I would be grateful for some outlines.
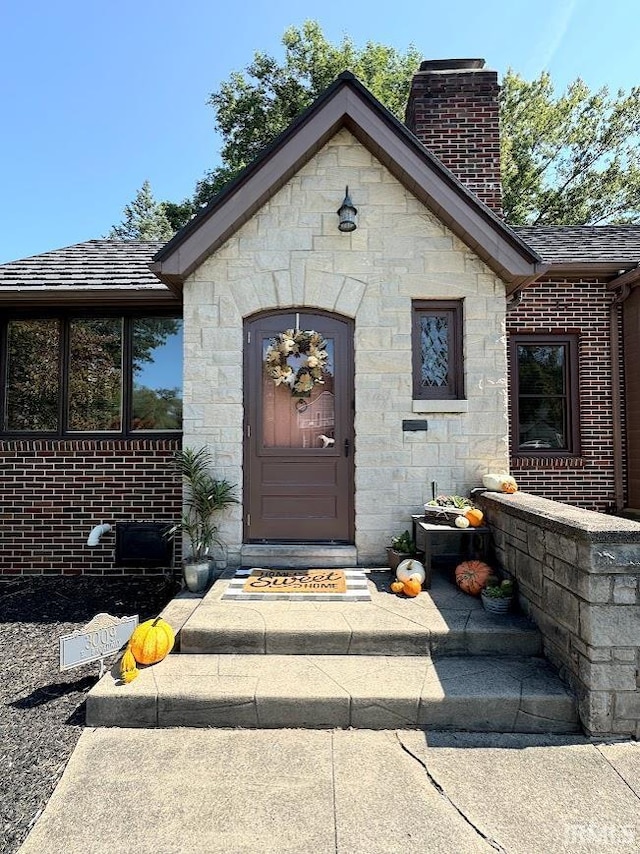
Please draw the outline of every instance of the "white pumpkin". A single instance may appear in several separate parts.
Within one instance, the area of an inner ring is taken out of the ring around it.
[[[503,473],[489,473],[483,476],[482,481],[484,487],[488,490],[497,492],[501,491],[501,486],[506,473],[502,472]]]
[[[465,515],[461,515],[456,517],[454,523],[457,528],[464,529],[468,528],[470,525],[469,519]]]
[[[515,479],[504,471],[497,473],[489,473],[483,476],[482,481],[483,481],[483,485],[487,490],[499,492],[502,491],[502,487],[504,483],[512,483],[515,485]]]
[[[401,562],[397,568],[396,573],[397,579],[403,582],[409,580],[410,577],[414,576],[423,584],[426,577],[426,573],[422,564],[418,561],[414,559],[408,559]]]

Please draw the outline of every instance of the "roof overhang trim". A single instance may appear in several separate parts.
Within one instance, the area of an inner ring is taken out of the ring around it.
[[[8,305],[15,308],[32,307],[58,307],[74,305],[92,307],[97,306],[112,307],[121,306],[160,307],[181,307],[181,298],[171,291],[163,287],[146,286],[135,288],[128,286],[121,287],[103,286],[72,287],[59,285],[55,286],[46,286],[0,286],[0,305]]]
[[[480,202],[393,116],[351,75],[340,78],[259,158],[164,247],[157,254],[150,268],[166,285],[176,288],[282,187],[340,128],[345,127],[386,166],[399,181],[418,198],[484,261],[506,284],[508,294],[525,287],[549,268],[533,250],[494,214]]]

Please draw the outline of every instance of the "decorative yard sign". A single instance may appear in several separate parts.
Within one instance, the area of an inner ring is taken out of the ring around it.
[[[243,589],[245,593],[294,593],[311,594],[346,593],[346,577],[344,570],[316,569],[311,569],[300,572],[286,572],[279,570],[253,569],[244,584]]]
[[[80,630],[76,630],[72,634],[60,637],[59,641],[60,649],[60,670],[62,671],[95,661],[100,661],[100,677],[104,671],[104,658],[117,652],[127,643],[138,623],[138,615],[118,618],[105,613],[101,613],[93,617],[89,623]]]

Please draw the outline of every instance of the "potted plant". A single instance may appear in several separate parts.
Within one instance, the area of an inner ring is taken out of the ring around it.
[[[187,588],[192,592],[201,592],[206,588],[211,574],[210,551],[214,545],[225,547],[219,533],[219,527],[214,517],[230,505],[239,503],[234,491],[236,487],[227,480],[215,478],[211,473],[213,458],[208,448],[204,447],[196,451],[190,448],[184,448],[176,452],[174,462],[186,488],[182,515],[180,521],[169,530],[168,535],[173,536],[180,530],[189,539],[190,551],[183,559],[184,578]]]
[[[392,537],[390,546],[386,548],[388,564],[391,570],[395,571],[402,561],[412,558],[418,558],[419,554],[414,540],[407,529],[400,535]]]
[[[486,611],[497,614],[505,614],[510,610],[514,596],[514,582],[508,579],[500,580],[495,574],[488,577],[486,586],[482,589],[481,594],[482,603]]]

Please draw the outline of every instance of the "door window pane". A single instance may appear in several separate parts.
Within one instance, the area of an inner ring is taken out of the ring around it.
[[[122,318],[73,319],[69,325],[68,425],[69,431],[120,431],[122,422]]]
[[[262,447],[315,448],[332,447],[335,438],[334,359],[334,340],[329,338],[324,341],[328,358],[323,372],[322,383],[315,384],[307,397],[298,397],[293,395],[289,386],[282,384],[276,386],[273,378],[263,372],[262,384],[263,404],[262,424],[263,428]],[[287,361],[294,373],[305,363],[306,356],[289,357]],[[264,364],[271,339],[267,338],[263,341],[262,356]]]
[[[6,414],[7,431],[57,431],[58,425],[60,327],[57,320],[12,320],[8,324],[8,348]]]
[[[132,430],[180,430],[182,423],[182,366],[183,362],[182,339],[182,320],[171,318],[141,318],[135,320],[133,326],[133,359]]]

